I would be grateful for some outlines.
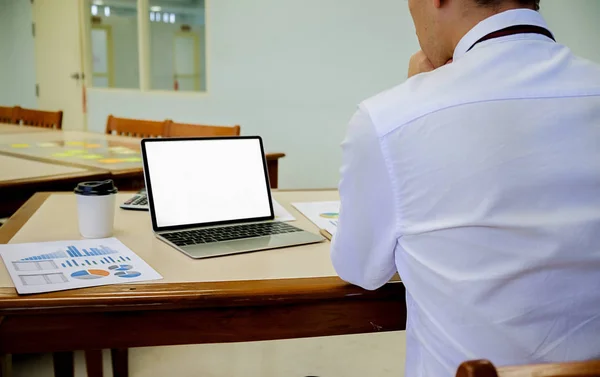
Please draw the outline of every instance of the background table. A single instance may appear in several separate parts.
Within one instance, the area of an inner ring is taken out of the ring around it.
[[[28,199],[38,191],[57,190],[72,190],[78,182],[88,180],[107,179],[111,175],[106,171],[95,169],[85,169],[71,166],[67,166],[25,159],[0,154],[0,218],[8,216],[13,213]]]
[[[68,166],[78,167],[86,169],[101,169],[109,172],[119,188],[135,190],[143,188],[143,173],[142,160],[140,154],[140,139],[128,137],[100,134],[77,131],[55,131],[53,132],[37,132],[3,135],[0,144],[0,153],[6,155]]]
[[[10,155],[79,167],[100,169],[109,171],[115,180],[121,181],[121,188],[126,189],[138,189],[143,187],[143,173],[142,160],[140,154],[140,139],[129,137],[76,131],[37,132],[4,134],[0,140],[0,153]],[[266,156],[272,188],[278,188],[278,160],[284,157],[284,153],[268,153]],[[10,125],[0,125],[0,130],[15,127]]]
[[[142,159],[140,153],[140,139],[129,137],[77,131],[50,131],[40,128],[0,124],[0,155],[16,157],[25,161],[34,161],[74,168],[79,168],[94,172],[89,174],[87,179],[101,179],[112,178],[120,190],[138,190],[144,187]],[[70,191],[78,181],[74,176],[69,182],[58,174],[54,177],[47,175],[41,181],[36,172],[27,177],[26,162],[20,163],[14,162],[14,168],[22,169],[23,179],[27,179],[27,188],[24,181],[15,181],[4,184],[4,192],[0,191],[0,218],[8,216],[36,191]],[[266,155],[269,178],[273,188],[278,187],[278,161],[286,155],[282,153],[272,153]],[[15,129],[23,129],[28,132],[16,132]],[[0,169],[5,169],[3,164],[0,160]]]
[[[115,236],[164,276],[164,280],[148,283],[109,286],[26,296],[18,296],[5,269],[0,268],[0,353],[52,352],[85,349],[120,348],[163,345],[267,340],[401,330],[405,328],[406,313],[404,287],[399,281],[390,283],[378,291],[370,292],[347,284],[336,277],[329,256],[329,243],[257,252],[204,260],[193,260],[156,239],[152,234],[149,213],[117,210],[115,221]],[[28,242],[78,239],[75,196],[71,194],[36,194],[0,231],[0,242]],[[299,220],[294,225],[315,232],[319,230],[289,205],[296,201],[333,200],[337,198],[337,191],[277,192],[273,196]],[[128,194],[121,194],[116,203],[126,198]],[[61,212],[61,221],[56,221],[56,212]]]

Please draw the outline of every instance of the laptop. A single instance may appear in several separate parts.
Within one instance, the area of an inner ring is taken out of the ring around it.
[[[198,259],[321,242],[324,238],[285,223],[274,221],[274,213],[263,145],[261,137],[230,137],[226,138],[158,138],[142,140],[142,153],[148,201],[154,233],[162,241],[191,257]]]

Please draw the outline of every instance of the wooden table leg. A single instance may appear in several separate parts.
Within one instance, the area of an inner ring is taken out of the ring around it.
[[[85,350],[85,359],[86,365],[87,377],[103,377],[103,359],[102,350]]]
[[[267,160],[267,164],[269,179],[271,188],[276,189],[278,188],[278,160],[269,160],[268,162]]]
[[[0,377],[11,377],[12,375],[12,356],[9,354],[3,354],[5,355],[0,354]]]
[[[0,352],[0,377],[11,377],[12,375],[12,356],[9,354],[1,354]],[[0,324],[1,326],[5,318],[4,316],[0,317]]]
[[[55,377],[74,377],[74,354],[71,350],[67,352],[56,352],[53,354],[54,374]]]
[[[122,349],[111,349],[112,364],[113,372],[113,377],[128,377],[128,348]]]

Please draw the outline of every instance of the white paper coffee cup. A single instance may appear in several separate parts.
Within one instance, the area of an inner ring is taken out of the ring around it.
[[[116,196],[117,190],[112,180],[105,181],[85,182],[79,184],[74,191],[77,197],[78,218],[80,234],[85,238],[104,238],[112,236],[114,224],[114,217]]]

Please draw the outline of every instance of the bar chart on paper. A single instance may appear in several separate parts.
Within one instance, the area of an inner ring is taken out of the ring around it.
[[[117,254],[118,251],[105,246],[100,245],[97,247],[91,247],[88,249],[82,249],[82,252],[76,247],[72,245],[66,246],[66,250],[60,250],[53,253],[47,254],[38,255],[30,257],[24,258],[21,260],[26,261],[43,260],[65,258],[70,257],[74,258],[96,256],[111,254]]]
[[[312,222],[321,229],[326,230],[329,234],[334,235],[337,230],[340,207],[340,201],[330,201],[328,202],[316,202],[292,203],[293,206]]]
[[[38,293],[68,289],[140,281],[157,280],[162,278],[157,272],[116,238],[108,238],[97,240],[65,241],[37,243],[0,245],[0,253],[8,269],[16,288],[19,293]]]
[[[72,258],[61,262],[61,267],[75,267],[108,264],[131,261],[130,257],[120,256],[114,258],[110,256],[99,259],[91,259],[90,257],[102,256],[120,253],[118,251],[106,246],[100,245],[96,247],[91,247],[81,250],[73,245],[68,245],[65,250],[60,250],[52,253],[37,255],[21,259],[21,261],[43,261],[59,259]],[[77,259],[82,258],[81,261]]]

